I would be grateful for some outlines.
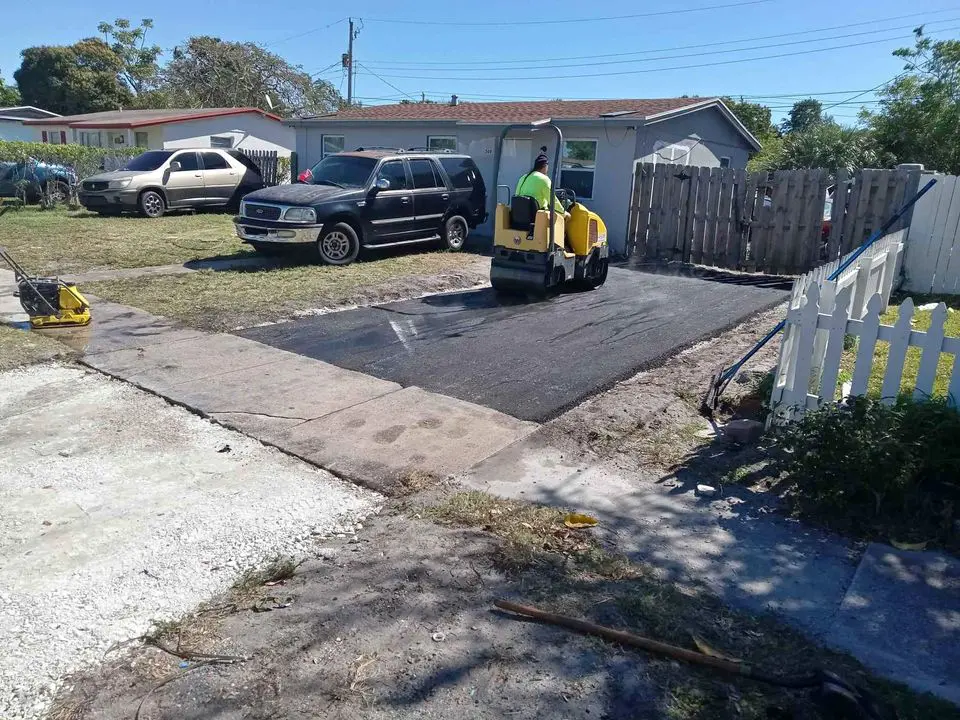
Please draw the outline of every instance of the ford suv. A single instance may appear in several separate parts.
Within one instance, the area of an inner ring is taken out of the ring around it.
[[[333,265],[347,265],[355,260],[361,247],[388,247],[419,243],[439,242],[452,250],[461,250],[470,230],[486,220],[486,189],[478,168],[469,156],[459,154],[360,148],[356,151],[329,155],[301,176],[302,182],[259,190],[244,197],[239,216],[234,220],[238,236],[259,251],[269,252],[285,246],[300,244],[314,244],[322,262]]]

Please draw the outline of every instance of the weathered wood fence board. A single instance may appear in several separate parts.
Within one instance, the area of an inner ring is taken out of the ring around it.
[[[268,185],[276,185],[280,183],[279,172],[279,157],[277,151],[245,149],[240,150],[259,167],[264,181]]]
[[[907,249],[904,261],[904,289],[910,292],[923,293],[960,294],[960,178],[953,176],[925,174],[919,180],[924,184],[936,176],[937,182],[930,191],[919,200],[913,211],[913,220],[909,230]]]
[[[643,163],[636,166],[630,212],[628,247],[631,252],[648,261],[674,261],[777,274],[799,274],[855,249],[916,191],[921,176],[918,170],[864,170],[851,174],[843,170],[834,173],[824,169],[747,173],[741,169],[694,167],[664,163]],[[829,188],[833,188],[829,230],[824,235],[824,220]],[[903,220],[895,229],[907,226]]]

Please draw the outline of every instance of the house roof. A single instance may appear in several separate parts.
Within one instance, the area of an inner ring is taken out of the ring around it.
[[[12,107],[0,107],[0,119],[21,120],[44,119],[44,118],[61,117],[56,113],[31,106],[14,106]]]
[[[132,128],[172,123],[193,120],[236,115],[250,113],[255,113],[280,122],[280,117],[258,108],[244,107],[240,108],[165,109],[142,109],[110,111],[25,121],[29,125],[66,125],[72,128]]]
[[[636,116],[648,116],[679,109],[703,102],[703,98],[669,98],[663,99],[558,100],[545,101],[461,103],[454,105],[443,103],[415,103],[352,107],[327,115],[304,119],[308,121],[313,120],[441,120],[462,122],[497,123],[531,122],[545,118],[560,119],[591,119],[614,113],[625,113]]]
[[[304,118],[287,122],[296,125],[333,122],[420,122],[443,121],[461,124],[504,124],[533,122],[549,118],[553,120],[640,120],[647,124],[663,121],[675,116],[714,107],[723,115],[756,151],[762,146],[719,98],[689,98],[572,100],[465,103],[451,104],[415,103],[352,107],[331,114]]]

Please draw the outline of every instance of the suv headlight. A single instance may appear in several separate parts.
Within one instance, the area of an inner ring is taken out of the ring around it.
[[[292,222],[309,223],[316,223],[316,213],[313,208],[299,207],[294,207],[286,210],[283,217],[284,220]]]
[[[118,180],[109,181],[108,186],[109,189],[122,189],[128,187],[131,183],[133,179],[130,178]]]

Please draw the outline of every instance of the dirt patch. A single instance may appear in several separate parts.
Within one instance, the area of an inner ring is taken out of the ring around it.
[[[716,338],[698,344],[678,354],[659,367],[640,373],[546,424],[540,431],[552,445],[584,461],[606,461],[623,470],[635,470],[641,467],[674,469],[715,442],[709,434],[712,425],[699,413],[699,406],[714,373],[722,366],[729,366],[762,338],[783,316],[786,308],[780,307],[760,314]],[[763,407],[756,394],[759,381],[775,366],[779,350],[779,338],[774,338],[752,359],[740,377],[727,387],[717,419],[721,423],[734,416],[757,416]],[[721,474],[743,463],[741,458],[724,465]],[[715,467],[709,473],[714,476],[720,468]],[[729,450],[725,443],[717,447]]]
[[[355,263],[346,267],[323,266],[310,263],[269,269],[221,271],[217,272],[206,270],[191,274],[112,280],[85,284],[84,291],[98,297],[163,315],[207,331],[233,330],[353,306],[374,304],[481,285],[489,281],[489,258],[463,253],[436,252],[395,256]]]
[[[565,527],[557,510],[496,501],[471,492],[468,496],[448,495],[429,508],[410,505],[374,520],[354,538],[326,540],[319,559],[302,565],[295,576],[259,590],[261,596],[282,598],[269,612],[256,611],[256,600],[202,620],[203,632],[182,628],[180,654],[204,653],[249,658],[241,662],[204,664],[146,645],[115,655],[107,664],[73,677],[72,690],[61,695],[60,708],[77,708],[76,718],[132,718],[142,702],[142,717],[188,720],[215,717],[284,718],[531,718],[604,717],[664,718],[781,717],[816,718],[809,693],[782,691],[678,664],[492,611],[492,600],[505,597],[623,628],[693,649],[693,635],[718,650],[773,671],[792,672],[823,664],[898,704],[902,718],[960,718],[957,708],[873,679],[848,657],[825,651],[777,623],[730,611],[709,595],[681,591],[663,584],[644,567],[609,575],[589,558],[617,556],[582,530],[575,533]],[[508,550],[515,541],[527,546],[522,556]],[[428,515],[451,525],[441,527],[423,518]],[[230,607],[230,597],[208,607]],[[500,561],[507,552],[513,561],[508,567]],[[486,533],[461,526],[489,527]]]
[[[73,357],[77,354],[67,346],[38,332],[11,327],[0,323],[0,372],[31,364],[55,359],[66,360]]]

